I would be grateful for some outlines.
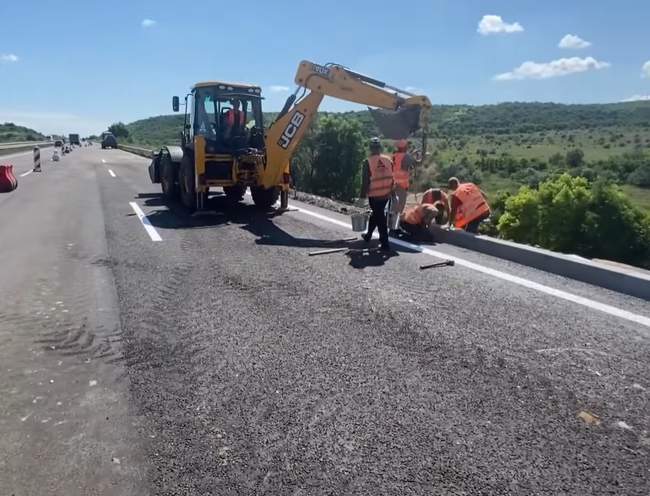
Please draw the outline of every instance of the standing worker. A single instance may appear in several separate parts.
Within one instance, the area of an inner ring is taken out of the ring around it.
[[[395,141],[396,151],[393,156],[394,171],[394,180],[395,184],[391,206],[391,211],[399,216],[403,211],[406,205],[411,171],[414,167],[416,162],[412,155],[408,153],[408,143],[406,139],[403,139]]]
[[[477,234],[480,222],[488,218],[491,212],[487,200],[486,195],[473,183],[460,183],[456,177],[451,177],[448,182],[450,201],[449,225],[454,226],[459,229],[464,229],[468,232]]]
[[[381,249],[385,251],[390,250],[385,209],[393,191],[393,163],[390,157],[381,154],[382,148],[380,140],[376,137],[371,139],[369,146],[370,155],[364,164],[361,191],[361,198],[367,197],[372,214],[369,220],[368,231],[362,238],[369,243],[376,226],[378,228],[380,237]]]

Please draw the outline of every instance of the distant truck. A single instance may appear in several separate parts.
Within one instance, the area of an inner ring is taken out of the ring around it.
[[[69,134],[69,141],[70,145],[75,145],[79,146],[81,145],[80,141],[79,134]]]
[[[108,132],[104,132],[103,134],[102,132],[101,148],[103,149],[110,148],[117,148],[117,141],[115,137],[112,133]]]

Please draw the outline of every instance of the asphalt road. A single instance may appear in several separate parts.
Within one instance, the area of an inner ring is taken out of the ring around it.
[[[31,155],[12,156],[20,184],[15,192],[0,195],[0,371],[0,495],[253,495],[369,495],[496,494],[647,495],[650,491],[650,326],[649,303],[454,247],[436,246],[436,250],[493,270],[490,274],[465,265],[420,271],[419,265],[437,260],[429,255],[399,249],[389,257],[356,253],[308,257],[308,252],[342,245],[336,241],[351,236],[343,218],[309,205],[280,216],[259,212],[246,202],[232,208],[216,195],[210,201],[211,215],[193,217],[160,201],[159,187],[148,183],[146,160],[117,150],[78,149],[57,164],[45,162],[42,174],[31,173]],[[509,274],[595,302],[590,307],[510,281]],[[145,213],[152,227],[147,232],[130,202]],[[609,306],[629,313],[614,316]]]

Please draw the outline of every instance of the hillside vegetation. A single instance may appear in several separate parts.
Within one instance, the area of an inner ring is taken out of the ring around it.
[[[635,205],[650,211],[650,150],[650,102],[628,102],[611,104],[569,105],[549,103],[509,103],[479,106],[457,105],[438,105],[433,108],[429,132],[428,161],[418,172],[416,187],[424,188],[443,183],[450,174],[481,184],[491,197],[495,198],[498,191],[516,192],[522,185],[535,186],[544,180],[565,172],[586,177],[591,180],[602,179],[621,185]],[[175,114],[140,120],[127,125],[130,143],[155,147],[178,143],[183,121],[183,115]],[[379,133],[368,111],[332,114],[357,123],[365,139]],[[305,161],[309,154],[299,151],[294,165],[299,169],[306,167]],[[278,114],[265,112],[265,121],[268,126]],[[331,115],[322,111],[318,119]]]
[[[0,143],[18,142],[25,141],[41,141],[45,139],[45,136],[35,130],[25,127],[16,125],[13,123],[7,122],[0,125]]]

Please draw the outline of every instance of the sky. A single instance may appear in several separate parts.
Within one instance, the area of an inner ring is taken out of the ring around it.
[[[426,95],[436,104],[488,104],[509,101],[549,101],[567,103],[597,103],[650,98],[650,0],[411,0],[405,3],[383,0],[318,0],[251,0],[247,2],[143,0],[112,0],[104,3],[79,0],[40,1],[0,1],[0,121],[25,125],[46,133],[99,133],[114,121],[128,122],[150,116],[171,113],[171,95],[184,95],[195,81],[216,79],[254,83],[263,86],[265,111],[279,110],[294,87],[293,79],[299,62],[304,59],[319,63],[336,62],[396,86]],[[361,109],[358,105],[326,98],[320,109],[334,111]]]

